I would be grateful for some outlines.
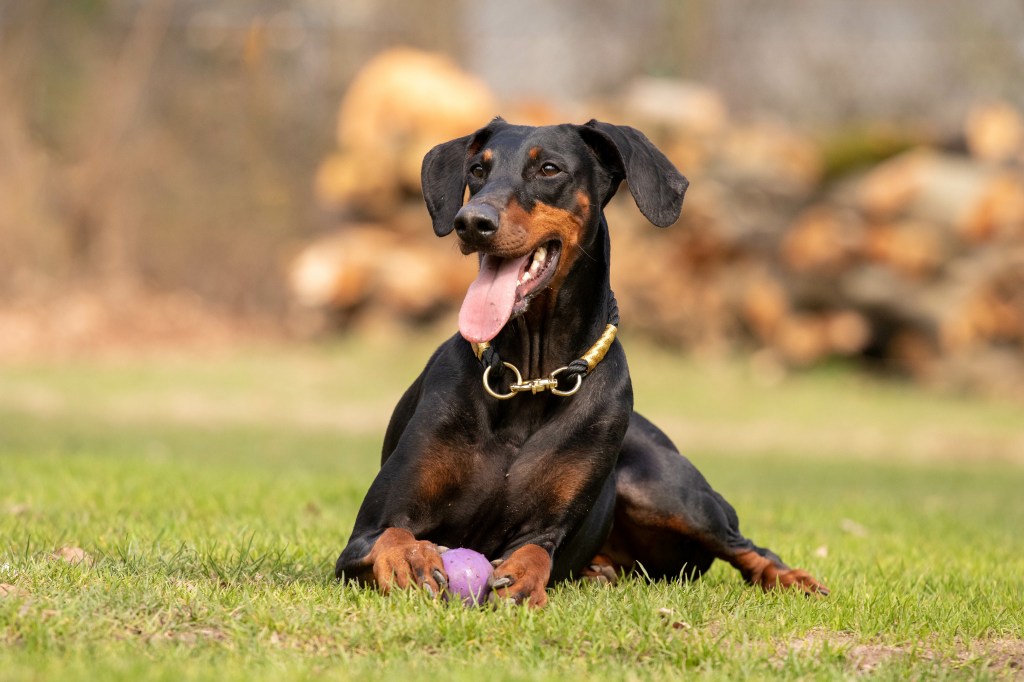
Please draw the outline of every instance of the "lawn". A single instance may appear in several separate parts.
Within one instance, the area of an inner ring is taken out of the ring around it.
[[[406,343],[346,341],[318,347],[251,349],[231,354],[24,363],[0,367],[0,585],[0,679],[384,679],[434,676],[448,680],[725,678],[1010,677],[1024,675],[1024,405],[930,395],[833,367],[771,385],[759,384],[740,360],[690,360],[627,339],[639,408],[662,424],[739,512],[746,534],[819,577],[833,590],[827,599],[754,591],[720,563],[700,582],[648,584],[631,578],[612,588],[574,583],[554,588],[548,609],[467,610],[408,593],[390,598],[334,583],[331,570],[376,467],[380,439],[392,404],[426,358],[436,337]]]

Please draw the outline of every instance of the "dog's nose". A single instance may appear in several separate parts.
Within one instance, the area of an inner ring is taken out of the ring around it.
[[[468,243],[475,244],[485,243],[497,232],[500,219],[497,209],[488,204],[467,204],[460,209],[455,218],[454,225],[459,238]]]

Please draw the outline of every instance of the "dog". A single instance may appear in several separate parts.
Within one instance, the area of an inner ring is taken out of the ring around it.
[[[826,595],[829,590],[805,571],[788,567],[777,555],[742,536],[736,512],[656,426],[635,412],[625,352],[615,335],[619,315],[609,283],[610,234],[602,211],[624,180],[640,212],[655,226],[666,227],[678,220],[688,181],[639,130],[601,122],[536,127],[513,125],[497,118],[475,133],[435,146],[422,161],[422,190],[435,233],[441,238],[455,231],[462,254],[477,254],[480,267],[459,312],[459,332],[441,345],[396,406],[384,438],[381,467],[358,512],[351,536],[336,564],[336,576],[389,591],[418,586],[434,596],[447,588],[441,553],[448,547],[469,547],[493,559],[490,599],[545,606],[548,586],[570,577],[615,582],[621,574],[640,573],[652,579],[696,578],[720,558],[735,567],[747,582],[765,589],[794,588],[807,594]]]

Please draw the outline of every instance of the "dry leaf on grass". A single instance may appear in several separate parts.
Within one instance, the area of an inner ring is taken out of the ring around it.
[[[15,597],[26,595],[25,591],[12,584],[0,583],[0,598]]]
[[[675,619],[673,611],[667,608],[660,608],[658,611],[659,614],[666,623],[670,624],[673,629],[689,630],[693,627],[687,622]]]
[[[88,566],[92,565],[94,560],[85,550],[79,547],[62,547],[53,554],[52,560],[65,562],[73,565],[84,564]]]

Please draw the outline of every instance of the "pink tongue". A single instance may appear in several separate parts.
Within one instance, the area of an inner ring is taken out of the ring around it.
[[[487,255],[482,258],[478,276],[469,288],[459,313],[459,327],[461,335],[470,342],[479,343],[492,340],[510,318],[515,301],[517,282],[520,272],[531,253],[515,259],[503,259]]]

